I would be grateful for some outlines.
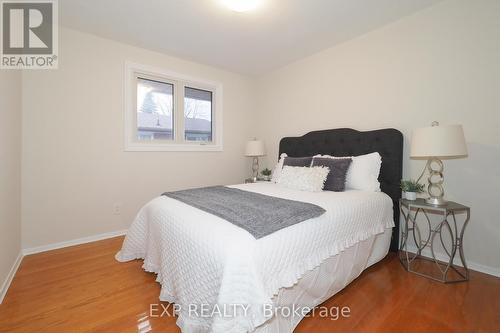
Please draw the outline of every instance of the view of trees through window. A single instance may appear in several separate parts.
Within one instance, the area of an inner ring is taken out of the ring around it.
[[[185,87],[184,110],[185,139],[191,141],[212,141],[212,92],[188,87]]]

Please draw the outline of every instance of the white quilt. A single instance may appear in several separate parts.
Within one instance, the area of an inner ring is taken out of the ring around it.
[[[240,189],[282,198],[312,203],[324,208],[327,212],[321,216],[289,227],[257,240],[246,231],[220,218],[171,198],[159,197],[146,204],[140,211],[128,232],[121,250],[115,257],[120,262],[144,258],[144,270],[158,273],[157,280],[161,285],[160,300],[176,303],[181,309],[177,322],[183,333],[200,332],[250,332],[272,317],[263,309],[263,304],[272,304],[272,298],[280,288],[293,286],[304,273],[317,267],[326,259],[357,243],[394,226],[392,201],[385,193],[356,191],[336,192],[307,192],[288,189],[274,183],[257,183],[232,186]],[[203,304],[219,305],[216,309],[228,308],[237,309],[236,316],[233,311],[213,316],[201,311],[188,312]],[[248,306],[246,312],[236,306],[241,304]]]

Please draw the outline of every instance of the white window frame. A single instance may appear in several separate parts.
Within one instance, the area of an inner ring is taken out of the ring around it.
[[[223,151],[223,130],[222,84],[214,81],[196,78],[171,71],[131,62],[126,62],[125,67],[124,100],[125,106],[124,119],[125,151]],[[137,135],[137,76],[149,79],[155,79],[167,83],[174,84],[174,89],[173,132],[174,136],[174,140],[156,140],[146,141],[138,140]],[[184,137],[184,87],[188,87],[210,91],[212,92],[212,142],[187,141]]]

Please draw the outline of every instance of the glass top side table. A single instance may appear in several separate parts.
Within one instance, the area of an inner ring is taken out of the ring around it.
[[[465,230],[470,218],[470,208],[455,202],[448,202],[446,205],[438,206],[427,204],[424,199],[411,200],[400,199],[400,210],[403,217],[403,224],[401,227],[401,239],[399,253],[400,262],[407,271],[445,283],[469,281],[469,270],[466,264],[463,247],[463,239]],[[434,270],[437,274],[432,274],[418,268],[425,267],[418,264],[419,260],[425,260],[435,264]],[[436,259],[435,245],[439,240],[444,251],[445,261]],[[429,214],[434,214],[441,215],[442,219],[436,224],[431,221]],[[415,246],[410,253],[408,243],[409,237],[412,237],[415,244]],[[456,217],[465,214],[465,219],[460,228]],[[457,252],[463,268],[457,266],[454,262]],[[421,213],[424,218],[422,223],[417,220]],[[421,254],[426,248],[430,248],[430,253],[426,251],[426,256]],[[452,269],[455,272],[454,277],[450,277]],[[448,233],[448,237],[444,236],[443,230]],[[447,243],[445,238],[449,238]]]

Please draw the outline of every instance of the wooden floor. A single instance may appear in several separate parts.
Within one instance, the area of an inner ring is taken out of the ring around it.
[[[141,268],[142,262],[117,263],[113,257],[121,245],[122,237],[38,254],[25,257],[3,303],[0,307],[0,332],[180,332],[175,323],[175,318],[168,317],[156,318],[149,316],[150,304],[157,304],[160,289],[153,274],[144,272]],[[326,306],[348,306],[351,312],[350,317],[333,320],[317,316],[304,319],[294,332],[496,332],[500,332],[500,279],[472,271],[471,282],[445,285],[405,272],[395,255],[391,253],[386,259],[366,271],[345,289],[326,302]]]

